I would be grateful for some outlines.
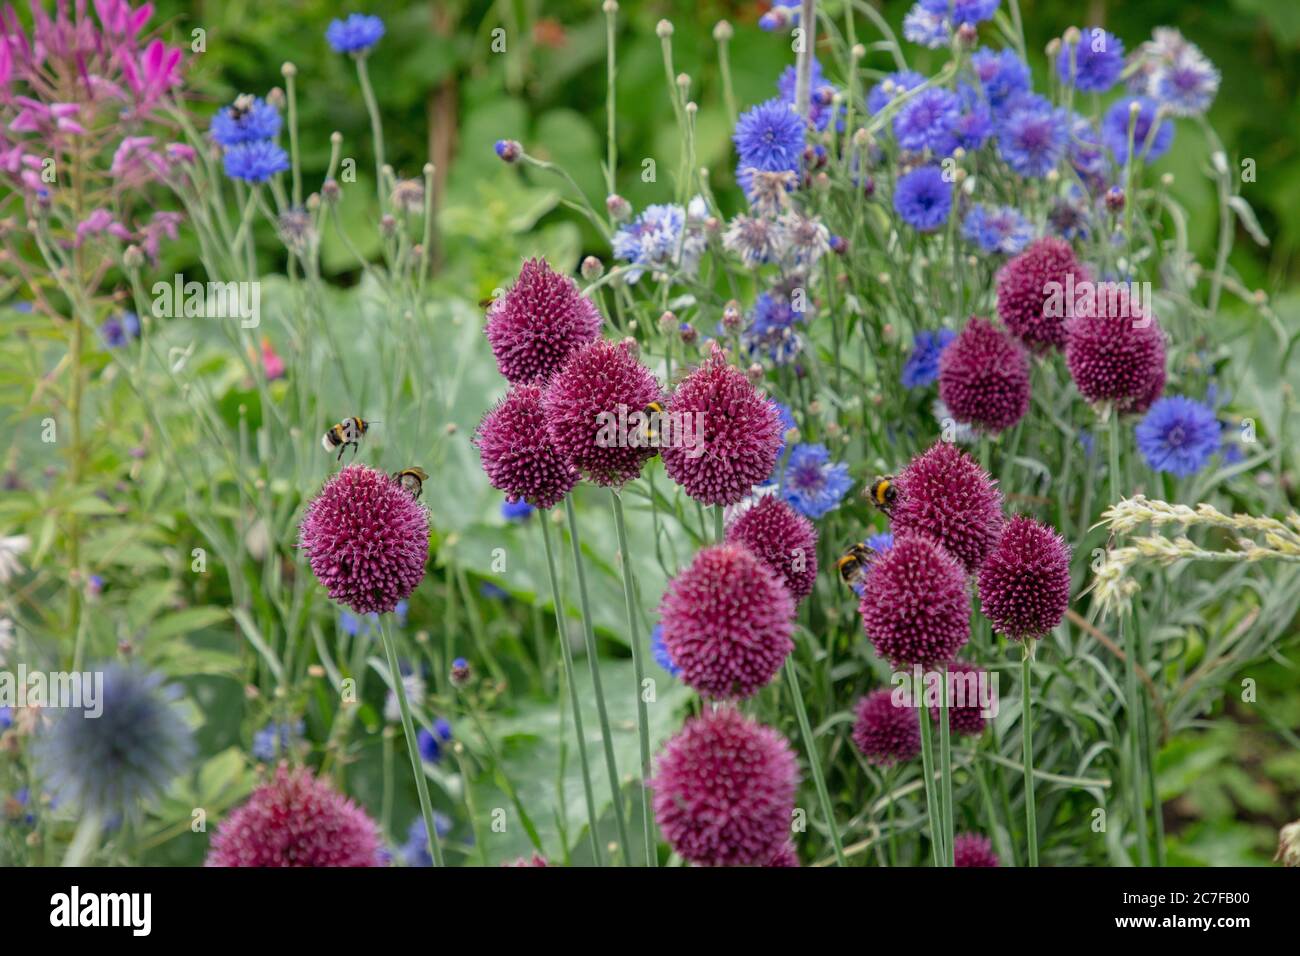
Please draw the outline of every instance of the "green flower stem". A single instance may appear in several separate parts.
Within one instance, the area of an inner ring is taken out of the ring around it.
[[[612,804],[625,866],[631,864],[630,846],[608,714],[600,676],[596,641],[590,607],[586,577],[576,514],[571,495],[565,497],[566,516],[568,521],[572,554],[579,587],[580,605],[584,628],[585,644],[601,730]]]
[[[808,757],[813,780],[825,819],[838,867],[846,867],[847,862],[824,776],[816,741],[807,714],[798,679],[797,671],[792,652],[785,660],[785,674]]]
[[[1038,850],[1033,768],[1032,715],[1030,687],[1031,683],[1031,667],[1034,647],[1033,638],[1025,638],[1022,662],[1022,729],[1024,764],[1026,828],[1029,867],[1038,867]]]
[[[943,844],[943,831],[937,817],[937,796],[935,792],[933,746],[929,710],[924,704],[920,709],[920,719],[922,750],[923,779],[927,809],[927,822],[930,836],[933,866],[942,867],[946,854]]]
[[[714,535],[716,543],[722,543],[725,537],[725,507],[720,504],[715,506],[714,511]]]
[[[292,207],[297,208],[302,205],[302,183],[299,146],[299,136],[297,116],[296,83],[296,67],[290,63],[285,63],[281,69],[284,77],[287,103],[292,179]]]
[[[606,102],[607,126],[607,142],[606,175],[607,192],[612,195],[616,192],[617,147],[616,134],[616,31],[617,7],[606,8],[607,81]]]
[[[414,775],[430,853],[434,865],[440,867],[444,866],[442,851],[437,834],[426,778],[418,749],[416,734],[404,683],[401,677],[395,646],[387,621],[387,615],[379,615],[379,628],[387,659],[391,683],[398,702],[409,757]]]
[[[376,171],[376,187],[379,213],[381,217],[385,211],[384,192],[384,173],[385,159],[384,138],[378,105],[369,79],[365,55],[355,57],[359,82],[371,125]]]
[[[955,865],[953,840],[954,832],[954,814],[952,781],[949,682],[947,664],[942,668],[942,681],[940,711],[940,742],[941,802],[945,850],[944,864],[950,866]]]
[[[642,785],[642,816],[646,866],[653,867],[658,865],[655,835],[647,784],[650,770],[650,751],[648,714],[643,690],[644,670],[644,651],[636,621],[635,600],[635,586],[621,497],[617,490],[611,488],[610,492],[615,517],[628,627],[628,637],[632,650],[636,699]]]

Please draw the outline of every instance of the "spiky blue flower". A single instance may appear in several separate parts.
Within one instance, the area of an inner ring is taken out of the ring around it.
[[[929,148],[936,156],[944,157],[950,154],[957,145],[951,130],[959,118],[959,106],[957,96],[949,90],[935,87],[927,89],[908,99],[894,116],[893,127],[896,140],[902,148],[919,152]]]
[[[899,179],[895,188],[893,200],[894,209],[907,224],[922,232],[934,230],[947,221],[952,207],[952,185],[945,180],[942,170],[936,165],[925,165],[912,170]]]
[[[106,346],[110,348],[119,348],[140,337],[141,328],[138,316],[133,312],[126,311],[118,315],[111,315],[101,324],[100,332]]]
[[[427,831],[422,816],[417,816],[408,829],[407,840],[398,850],[404,864],[409,867],[430,867],[434,864],[428,848]],[[436,833],[439,838],[444,838],[450,834],[452,827],[451,818],[435,810],[433,815]]]
[[[822,444],[798,444],[791,452],[781,480],[782,497],[797,511],[810,519],[818,519],[837,507],[853,484],[847,464],[831,462],[829,450]]]
[[[993,133],[992,112],[980,92],[970,85],[963,83],[959,85],[957,93],[961,111],[951,126],[951,134],[955,140],[955,144],[968,152],[973,152],[981,148]]]
[[[1009,48],[998,51],[982,47],[972,55],[971,65],[991,108],[996,112],[1018,95],[1030,92],[1030,72],[1028,66]]]
[[[336,52],[356,54],[366,52],[378,42],[385,34],[384,22],[376,16],[353,13],[343,19],[333,19],[326,29],[326,40]]]
[[[1034,237],[1032,224],[1013,207],[987,207],[982,204],[975,204],[970,208],[962,224],[963,237],[987,252],[1014,255],[1023,250]]]
[[[298,741],[302,739],[305,733],[305,722],[300,719],[293,722],[287,721],[271,722],[255,733],[251,750],[256,759],[269,762],[287,754]]]
[[[274,138],[278,136],[281,125],[281,117],[278,111],[261,98],[250,98],[246,102],[242,96],[234,105],[223,108],[212,118],[210,130],[213,140],[224,148],[248,142]]]
[[[1110,89],[1119,79],[1124,68],[1124,45],[1118,37],[1097,27],[1085,29],[1078,44],[1064,43],[1057,59],[1058,77],[1063,84],[1085,92],[1104,92]]]
[[[662,271],[677,268],[688,274],[693,273],[706,243],[703,232],[691,223],[703,220],[706,208],[698,196],[691,204],[689,211],[676,204],[655,204],[646,207],[640,215],[620,228],[613,238],[612,247],[615,257],[635,265],[623,274],[629,283],[635,283],[647,271]]]
[[[1219,70],[1197,49],[1189,45],[1175,55],[1172,63],[1158,68],[1151,84],[1152,93],[1175,116],[1196,116],[1203,115],[1216,97],[1220,82]]]
[[[192,733],[175,702],[180,690],[164,684],[163,675],[130,666],[111,664],[104,668],[98,703],[102,711],[72,707],[56,710],[52,725],[39,737],[36,752],[38,770],[46,789],[61,802],[72,802],[84,813],[95,813],[102,821],[139,816],[145,807],[157,801],[189,762],[194,752]]]
[[[443,753],[443,745],[451,741],[453,735],[450,723],[444,718],[437,718],[434,722],[432,731],[421,728],[417,734],[417,745],[422,758],[426,762],[438,764],[441,760]]]
[[[507,500],[502,503],[500,511],[503,518],[509,522],[520,523],[527,521],[536,509],[522,498],[513,502]]]
[[[814,57],[811,62],[809,85],[810,89],[809,110],[809,120],[818,131],[825,131],[834,111],[832,100],[838,89],[826,80],[820,62]],[[778,88],[780,99],[789,105],[796,104],[797,80],[797,71],[794,65],[786,66],[778,80]]]
[[[867,99],[867,108],[872,115],[877,114],[898,96],[921,85],[926,79],[922,74],[909,70],[903,70],[886,75],[869,93]]]
[[[1178,477],[1187,477],[1202,469],[1219,449],[1221,441],[1221,426],[1212,408],[1193,399],[1182,396],[1166,396],[1156,401],[1136,428],[1136,441],[1140,451],[1150,467],[1157,472],[1169,472]]]
[[[951,22],[945,15],[928,10],[924,3],[918,2],[905,15],[903,23],[903,37],[911,42],[930,49],[937,49],[948,45],[952,36]]]
[[[782,296],[763,293],[756,300],[749,324],[742,332],[742,344],[751,356],[764,355],[775,365],[785,365],[790,363],[802,350],[802,341],[795,327],[805,316],[794,310],[790,302]]]
[[[274,175],[287,171],[290,167],[289,157],[283,148],[268,139],[251,142],[241,143],[225,149],[223,159],[224,171],[228,177],[252,183],[264,183]]]
[[[894,546],[894,535],[889,532],[883,532],[869,536],[864,543],[867,547],[877,554],[881,554]]]
[[[662,626],[656,623],[651,633],[651,648],[652,656],[657,664],[673,677],[679,676],[681,672],[680,667],[674,663],[667,649],[663,636]]]
[[[993,18],[999,4],[999,0],[920,0],[919,5],[931,13],[946,18],[956,25],[974,25]]]
[[[1071,164],[1081,177],[1087,180],[1100,182],[1106,175],[1109,165],[1109,158],[1098,131],[1090,120],[1078,114],[1074,114],[1071,118],[1069,126],[1069,156]]]
[[[0,707],[0,731],[8,729],[13,725],[13,712],[10,706]]]
[[[774,98],[757,105],[739,116],[732,138],[737,151],[739,170],[753,168],[762,171],[799,171],[805,146],[805,126],[803,121],[787,102],[780,98]]]
[[[944,328],[937,331],[922,331],[915,335],[912,350],[902,369],[901,382],[904,387],[910,389],[930,385],[938,379],[940,360],[943,352],[957,336],[953,330]]]
[[[1127,162],[1129,137],[1131,123],[1134,148],[1139,159],[1149,163],[1156,160],[1168,150],[1173,140],[1174,130],[1172,122],[1167,119],[1160,119],[1158,126],[1159,108],[1155,101],[1147,97],[1122,97],[1108,109],[1102,121],[1102,140],[1111,150],[1118,164],[1122,167]],[[1132,103],[1138,103],[1138,108],[1135,115],[1130,108]]]
[[[1033,177],[1042,177],[1055,168],[1064,156],[1069,141],[1065,113],[1037,94],[1023,94],[1006,105],[997,133],[998,154],[1019,175]]]

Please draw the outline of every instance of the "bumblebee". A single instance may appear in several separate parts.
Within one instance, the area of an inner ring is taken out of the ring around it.
[[[338,453],[336,461],[341,461],[344,450],[351,445],[355,457],[361,439],[367,432],[372,423],[357,417],[351,417],[331,427],[324,435],[322,439],[322,447],[327,451],[332,451],[337,447]]]
[[[836,567],[843,582],[851,587],[861,581],[865,574],[873,553],[863,542],[858,542],[849,547],[837,561]]]
[[[404,490],[411,494],[414,499],[419,499],[422,493],[422,482],[428,479],[428,474],[418,467],[413,466],[393,474],[393,478]]]
[[[653,441],[658,437],[657,429],[653,423],[658,421],[659,417],[664,411],[664,404],[657,400],[651,402],[643,409],[642,414],[644,419],[643,434],[646,439]]]
[[[230,119],[237,122],[241,120],[252,111],[255,103],[255,98],[250,94],[242,94],[238,95],[229,109],[229,115]]]
[[[877,477],[864,491],[864,495],[879,509],[887,515],[897,500],[898,494],[893,476]]]

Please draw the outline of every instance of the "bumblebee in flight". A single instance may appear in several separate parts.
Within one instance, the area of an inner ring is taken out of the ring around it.
[[[851,587],[860,582],[865,575],[869,563],[874,553],[865,543],[859,542],[850,546],[837,561],[836,567],[843,582]]]
[[[418,467],[413,466],[393,474],[393,478],[404,490],[411,494],[413,498],[418,500],[422,493],[422,482],[428,479],[428,474]]]
[[[355,457],[361,439],[367,432],[372,423],[357,417],[351,417],[331,427],[324,435],[322,439],[322,447],[327,451],[332,451],[337,447],[338,453],[336,461],[341,461],[344,450],[351,445]]]

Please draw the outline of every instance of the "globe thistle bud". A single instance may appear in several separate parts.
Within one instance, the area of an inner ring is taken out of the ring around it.
[[[682,342],[687,345],[693,345],[698,339],[698,332],[690,323],[684,322],[679,325],[679,336]]]
[[[956,32],[956,38],[958,45],[962,48],[967,50],[974,49],[978,41],[978,33],[976,27],[970,23],[962,23],[958,28]]]
[[[832,235],[829,240],[829,245],[832,252],[842,257],[847,254],[849,247],[848,240],[841,236],[837,235]]]
[[[1126,201],[1125,193],[1123,188],[1119,186],[1113,186],[1105,193],[1105,203],[1107,208],[1110,212],[1118,214],[1123,211]]]
[[[510,139],[503,139],[496,142],[493,148],[500,159],[508,164],[512,164],[517,163],[523,154],[523,150],[522,146],[518,141]]]

